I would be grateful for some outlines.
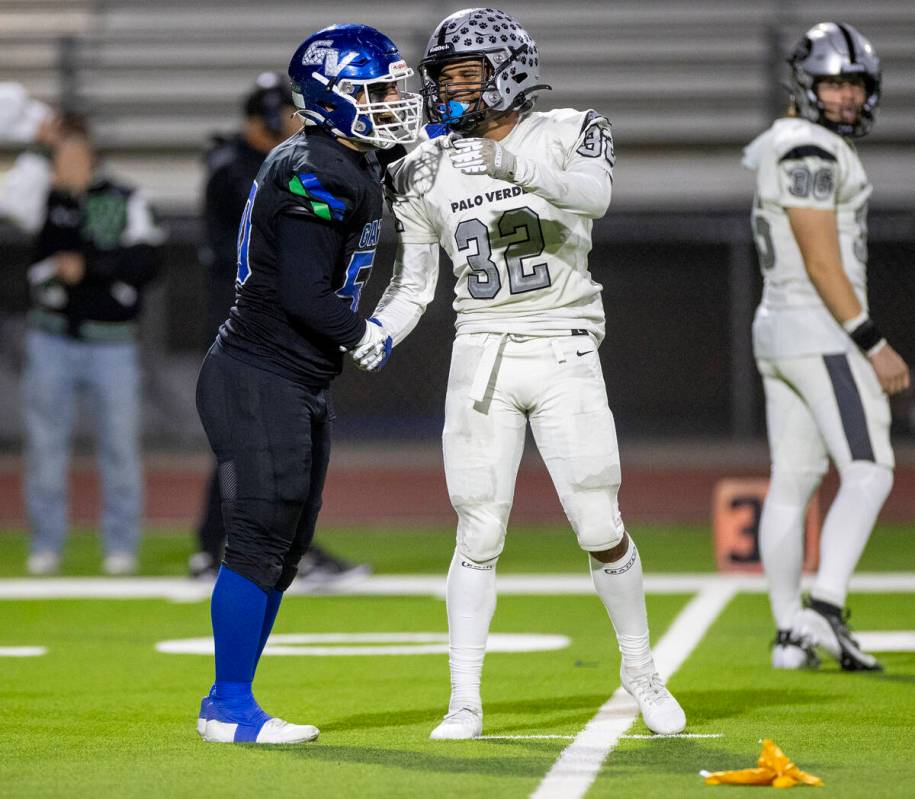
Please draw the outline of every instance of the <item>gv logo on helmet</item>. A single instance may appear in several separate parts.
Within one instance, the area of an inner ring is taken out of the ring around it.
[[[350,52],[341,60],[338,50],[330,46],[334,43],[330,40],[319,40],[312,43],[303,54],[301,61],[302,65],[319,65],[323,63],[324,73],[330,76],[335,76],[354,59],[359,55],[355,52]]]

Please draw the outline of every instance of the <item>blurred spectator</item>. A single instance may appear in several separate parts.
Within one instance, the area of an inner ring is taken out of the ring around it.
[[[164,237],[141,193],[103,173],[85,119],[76,114],[48,115],[38,125],[32,150],[21,155],[4,182],[0,211],[25,230],[36,235],[35,260],[28,270],[31,304],[27,319],[23,389],[25,429],[25,500],[32,541],[26,569],[33,575],[57,573],[67,529],[67,481],[71,438],[79,397],[83,395],[92,411],[102,489],[101,530],[106,574],[128,574],[136,571],[141,519],[142,495],[139,444],[140,374],[138,365],[137,320],[143,287],[155,276],[158,266],[158,247]]]
[[[207,175],[203,209],[206,239],[200,258],[207,269],[207,347],[214,340],[221,324],[227,319],[235,298],[238,227],[252,184],[263,161],[271,150],[300,129],[302,123],[296,116],[288,78],[280,73],[266,72],[259,76],[253,88],[243,99],[244,119],[240,131],[230,135],[215,135],[206,157]],[[208,485],[207,496],[197,534],[199,549],[189,560],[189,570],[193,577],[215,577],[222,558],[226,534],[221,509],[222,500],[215,466]],[[351,563],[333,556],[313,543],[299,565],[299,578],[314,587],[370,574],[369,565]]]

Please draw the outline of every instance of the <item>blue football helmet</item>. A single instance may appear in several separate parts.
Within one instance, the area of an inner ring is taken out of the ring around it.
[[[413,73],[391,40],[374,28],[359,24],[345,24],[328,27],[308,37],[295,51],[289,67],[294,102],[305,124],[323,126],[335,136],[381,149],[416,140],[421,119],[422,99],[419,94],[402,91],[406,81]],[[397,99],[390,97],[392,84],[397,91]]]

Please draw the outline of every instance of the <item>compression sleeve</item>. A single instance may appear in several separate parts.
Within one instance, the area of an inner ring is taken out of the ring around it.
[[[311,218],[280,215],[276,221],[280,303],[292,325],[304,335],[317,335],[350,349],[358,343],[365,331],[365,321],[351,311],[346,303],[337,296],[332,286],[334,266],[344,246],[343,234],[336,227]]]
[[[392,277],[373,314],[382,324],[396,345],[412,331],[434,296],[437,283],[439,267],[439,244],[398,242]]]

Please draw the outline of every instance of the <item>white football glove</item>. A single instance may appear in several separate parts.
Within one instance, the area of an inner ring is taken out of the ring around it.
[[[514,178],[515,164],[515,156],[494,140],[483,138],[454,138],[451,143],[451,151],[450,156],[452,165],[464,174],[485,174],[497,179],[511,182]]]
[[[378,371],[384,366],[390,357],[393,345],[391,336],[388,335],[379,321],[373,317],[366,320],[366,330],[359,342],[350,354],[358,368],[367,371]]]

